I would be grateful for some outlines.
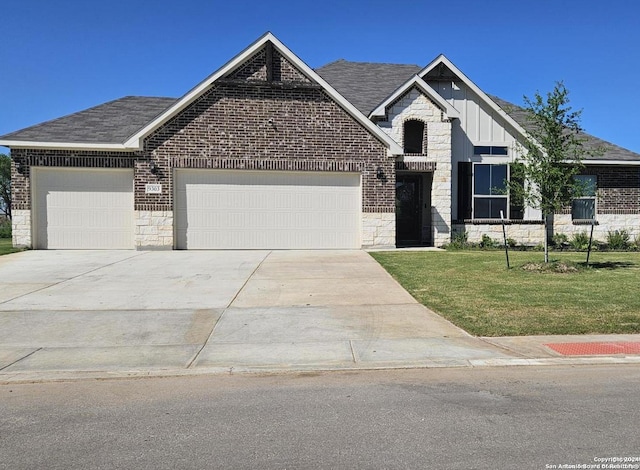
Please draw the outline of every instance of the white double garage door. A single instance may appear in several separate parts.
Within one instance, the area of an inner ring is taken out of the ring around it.
[[[359,248],[361,244],[361,177],[356,173],[199,170],[176,170],[174,181],[174,225],[175,247],[179,249],[324,249]],[[33,187],[34,247],[39,248],[62,249],[130,249],[134,247],[134,225],[133,170],[89,169],[48,169],[36,168],[33,172]]]

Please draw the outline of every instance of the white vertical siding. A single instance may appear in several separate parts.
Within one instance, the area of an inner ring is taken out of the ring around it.
[[[445,99],[455,107],[460,113],[459,127],[454,128],[452,139],[454,143],[454,160],[465,160],[473,156],[473,145],[505,145],[513,148],[515,140],[514,136],[515,132],[502,116],[501,116],[489,106],[477,95],[462,82],[457,82],[453,85],[449,82],[428,82],[432,87]]]

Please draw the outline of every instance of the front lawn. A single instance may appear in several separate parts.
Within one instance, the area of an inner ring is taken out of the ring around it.
[[[0,255],[3,255],[16,252],[21,251],[20,249],[13,248],[12,244],[12,240],[9,238],[0,238]]]
[[[617,253],[606,252],[592,253],[590,261],[593,266],[566,273],[544,272],[522,269],[529,262],[541,263],[544,254],[536,252],[510,252],[512,269],[506,270],[504,252],[496,251],[442,252],[375,252],[370,254],[420,302],[470,333],[479,336],[510,336],[523,335],[611,333],[640,333],[640,253],[623,252]],[[551,260],[584,263],[586,253],[550,253]]]

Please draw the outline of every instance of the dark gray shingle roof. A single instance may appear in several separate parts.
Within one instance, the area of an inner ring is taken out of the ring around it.
[[[360,111],[367,116],[383,101],[404,83],[422,69],[417,65],[389,64],[358,62],[350,62],[342,59],[323,66],[315,70],[325,80]]]
[[[3,140],[9,140],[43,142],[78,143],[107,144],[122,144],[129,137],[178,100],[174,98],[128,96],[59,118],[32,126],[0,137]]]
[[[176,98],[128,96],[66,116],[23,129],[0,137],[0,140],[71,143],[122,144],[132,135],[177,101]],[[398,88],[422,69],[416,65],[351,62],[342,59],[318,68],[316,72],[366,116]],[[588,146],[607,148],[605,154],[597,158],[602,160],[633,161],[640,161],[640,154],[631,151],[593,136],[586,134]],[[494,96],[489,97],[525,129],[528,125],[525,112],[520,107]]]
[[[640,154],[634,152],[586,133],[584,133],[585,141],[584,146],[590,149],[604,149],[604,154],[593,157],[590,159],[599,160],[603,160],[636,161],[640,160]],[[521,107],[495,96],[489,95],[490,98],[508,114],[521,126],[527,130],[530,126],[525,110]],[[590,160],[587,157],[586,161]]]
[[[383,64],[339,60],[319,68],[315,71],[363,113],[367,115],[414,75],[423,69],[417,65]],[[593,148],[605,147],[605,154],[594,159],[601,160],[624,161],[640,161],[640,154],[634,152],[585,133],[586,145]],[[529,126],[524,109],[494,96],[489,97],[520,125],[525,129]]]

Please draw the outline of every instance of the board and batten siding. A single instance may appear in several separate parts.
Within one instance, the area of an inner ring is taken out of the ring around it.
[[[516,148],[515,130],[507,123],[505,119],[482,100],[477,94],[461,81],[447,82],[429,81],[428,84],[432,87],[460,113],[460,119],[453,121],[451,138],[452,154],[452,205],[453,218],[458,219],[456,200],[458,194],[457,181],[458,161],[473,161],[487,163],[502,163],[513,159]],[[509,157],[474,157],[473,146],[507,146],[509,150]]]

